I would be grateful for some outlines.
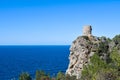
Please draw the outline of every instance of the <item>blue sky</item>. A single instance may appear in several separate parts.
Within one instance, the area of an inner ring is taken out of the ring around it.
[[[82,27],[85,25],[92,25],[93,29],[93,35],[98,36],[106,36],[111,38],[115,36],[116,34],[120,34],[120,1],[118,0],[0,0],[0,45],[60,45],[70,45],[74,39],[78,36],[82,35]]]

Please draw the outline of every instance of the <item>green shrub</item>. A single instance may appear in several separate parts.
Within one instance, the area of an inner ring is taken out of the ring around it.
[[[29,74],[30,73],[23,72],[25,73],[21,73],[19,77],[19,80],[32,80],[32,79]]]
[[[109,80],[107,79],[112,80],[120,80],[120,52],[119,54],[117,49],[114,49],[110,54],[111,62],[107,63],[103,60],[101,59],[100,58],[97,54],[95,54],[91,57],[90,62],[91,60],[91,64],[89,64],[86,66],[84,66],[84,68],[82,72],[82,75],[81,80]]]
[[[118,68],[120,68],[120,53],[116,50],[118,49],[114,48],[110,55],[110,57],[112,60],[112,65]]]
[[[56,80],[65,80],[65,76],[64,73],[60,72],[59,71],[56,77]]]
[[[118,35],[116,35],[113,39],[113,40],[115,43],[116,44],[120,44],[120,34]]]
[[[106,67],[106,63],[102,60],[100,58],[97,54],[94,54],[91,58],[90,62],[91,60],[91,64],[90,64],[86,66],[84,66],[84,68],[82,72],[82,76],[81,79],[83,80],[87,79],[85,80],[91,80],[95,79],[97,75],[102,69]]]
[[[36,80],[50,80],[49,74],[48,76],[44,71],[38,70],[36,72]]]

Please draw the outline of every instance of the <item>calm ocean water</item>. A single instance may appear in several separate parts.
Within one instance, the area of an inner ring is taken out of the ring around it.
[[[59,46],[0,46],[0,80],[10,80],[14,78],[16,79],[14,80],[17,80],[20,73],[23,72],[29,72],[32,77],[35,77],[35,74],[36,70],[43,70],[53,76],[59,71],[61,71],[65,72],[68,66],[68,62],[69,62],[68,58],[69,52],[69,48],[70,46],[66,45],[68,46],[61,46],[57,45]]]

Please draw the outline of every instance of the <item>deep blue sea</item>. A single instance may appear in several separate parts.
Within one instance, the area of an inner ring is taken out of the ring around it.
[[[57,45],[55,46],[0,46],[0,80],[9,80],[13,79],[17,80],[19,76],[20,73],[24,72],[28,72],[33,77],[35,77],[35,74],[36,70],[43,70],[48,73],[52,76],[55,76],[58,71],[60,71],[65,72],[68,66],[69,60],[68,61],[69,51],[69,47],[71,47],[67,45],[65,46]]]

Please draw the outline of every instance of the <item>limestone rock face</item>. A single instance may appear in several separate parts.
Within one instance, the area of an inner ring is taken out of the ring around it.
[[[94,53],[98,51],[98,47],[102,46],[99,44],[104,44],[104,41],[106,44],[106,39],[93,36],[92,37],[91,30],[92,32],[92,27],[90,26],[85,26],[83,29],[83,36],[79,36],[76,40],[74,40],[70,48],[70,52],[69,59],[70,60],[68,68],[66,71],[66,75],[67,74],[71,76],[76,76],[77,79],[80,79],[82,74],[81,73],[83,69],[83,66],[89,64],[90,64],[90,57],[92,57]],[[103,51],[105,52],[101,52],[101,54],[100,52],[101,58],[106,59],[107,59],[107,52]],[[107,47],[107,44],[106,45]]]
[[[97,41],[93,36],[93,41],[89,40],[89,38],[85,36],[81,36],[79,37],[74,41],[73,42],[70,48],[70,53],[69,58],[70,62],[68,68],[66,72],[66,74],[69,74],[71,76],[76,76],[78,80],[81,76],[81,73],[83,69],[83,66],[89,64],[87,63],[91,63],[90,62],[89,58],[93,55],[96,50],[96,46],[99,46],[97,45],[93,45],[93,43],[97,43],[100,41]]]

